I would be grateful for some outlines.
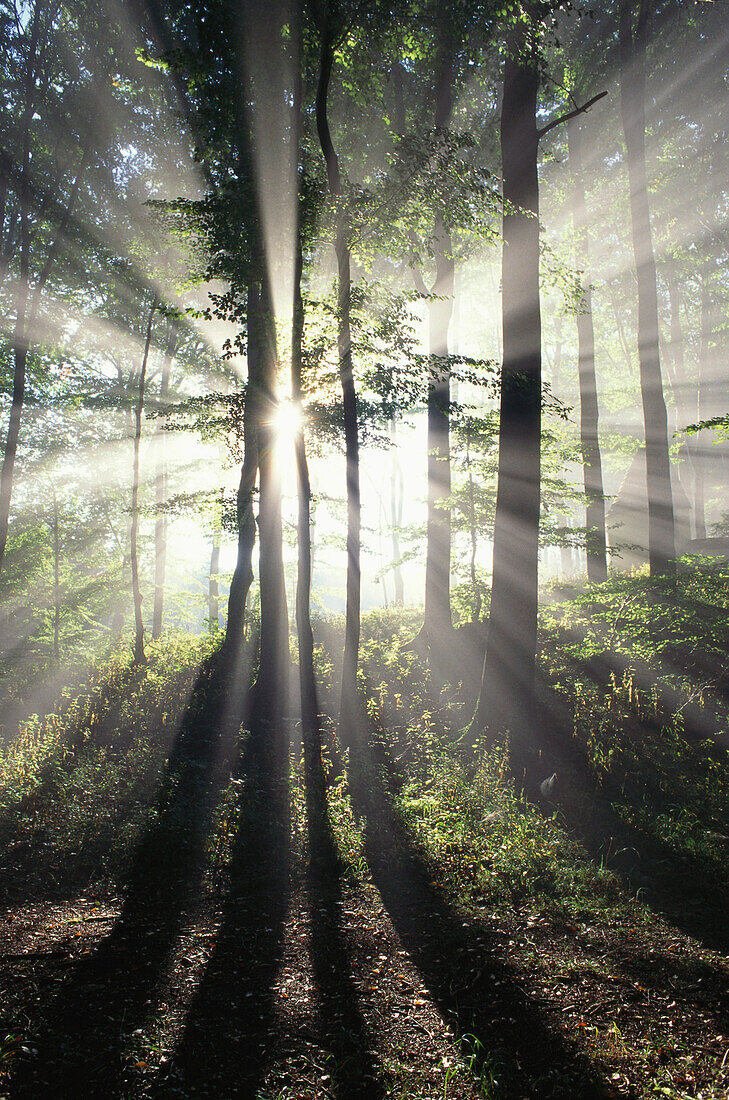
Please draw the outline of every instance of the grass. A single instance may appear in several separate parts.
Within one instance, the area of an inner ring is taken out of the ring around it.
[[[729,630],[713,612],[725,612],[729,598],[729,574],[720,571],[684,576],[675,595],[661,593],[660,614],[649,579],[621,576],[562,605],[548,608],[542,618],[542,668],[560,695],[570,702],[574,737],[586,755],[598,784],[609,786],[616,812],[629,824],[641,828],[677,858],[695,858],[716,881],[724,884],[729,813],[726,755],[708,739],[688,742],[680,713],[663,714],[658,697],[666,683],[688,700],[697,694],[696,673],[676,665],[677,646],[689,654],[729,652]],[[546,901],[575,910],[612,904],[617,890],[613,875],[592,863],[554,815],[550,820],[515,798],[506,775],[506,744],[492,746],[474,775],[467,774],[454,750],[464,718],[450,684],[435,684],[420,658],[400,647],[415,634],[419,621],[417,610],[372,612],[363,619],[361,680],[368,693],[368,710],[380,734],[379,755],[406,824],[467,904],[476,898],[494,905]],[[92,668],[80,693],[60,698],[54,714],[26,719],[0,756],[0,840],[12,853],[41,852],[46,873],[72,858],[90,879],[119,880],[127,864],[130,847],[154,791],[196,672],[214,644],[210,639],[171,635],[150,646],[148,663],[137,671],[123,649]],[[343,776],[330,789],[330,811],[343,862],[354,876],[363,874],[362,839]],[[225,865],[240,814],[237,786],[227,783],[216,811],[210,846],[211,865],[219,873]],[[318,670],[324,698],[336,699],[339,622],[319,623]],[[305,843],[301,762],[292,761],[293,839],[300,849]],[[611,658],[622,665],[599,684],[590,674],[589,661],[605,654],[609,642]],[[711,701],[718,730],[729,724],[729,705],[723,697]],[[644,675],[646,664],[656,671],[652,685],[637,687],[638,666]],[[690,621],[689,611],[699,602],[701,617]],[[662,662],[668,650],[675,656],[669,669]]]
[[[599,1063],[631,1078],[634,1096],[692,1096],[690,1081],[704,1080],[703,1097],[724,1096],[723,1048],[704,1054],[668,1025],[671,1009],[644,1007],[642,968],[660,956],[671,960],[670,927],[657,923],[650,893],[613,863],[618,841],[597,857],[583,832],[591,806],[536,806],[516,796],[508,775],[506,739],[484,747],[475,770],[463,762],[457,746],[465,715],[456,685],[434,679],[418,655],[401,649],[418,631],[417,610],[375,612],[363,617],[360,678],[372,731],[372,774],[385,791],[408,842],[432,876],[432,886],[463,919],[497,919],[512,934],[513,950],[534,995],[576,1005],[564,1014],[564,1030]],[[688,907],[703,882],[703,902],[722,919],[729,886],[726,857],[729,832],[729,790],[726,752],[712,736],[729,728],[729,702],[722,669],[729,652],[729,572],[710,570],[684,574],[674,592],[652,584],[646,576],[616,577],[542,613],[540,666],[544,682],[568,718],[567,740],[618,821],[646,842],[654,871],[675,884]],[[114,894],[123,889],[136,842],[154,812],[154,800],[195,679],[216,643],[207,637],[167,636],[148,647],[148,664],[136,670],[127,651],[116,651],[90,668],[82,689],[60,696],[52,714],[25,719],[0,756],[0,844],[7,855],[6,898],[57,896],[92,887]],[[508,1058],[466,1030],[438,1070],[442,1097],[510,1095],[503,1079]],[[346,773],[329,783],[329,814],[346,889],[376,898],[364,820],[355,812]],[[240,778],[226,776],[217,791],[206,848],[206,888],[213,894],[224,891],[241,824],[256,811]],[[341,622],[330,619],[316,624],[318,673],[325,707],[335,713]],[[290,853],[293,868],[305,866],[307,851],[303,764],[294,750],[290,763]],[[677,963],[676,986],[686,994],[711,987],[716,962],[699,948]],[[418,1074],[401,1041],[381,1061],[392,1094],[405,1096]],[[140,1079],[147,1074],[150,1043],[169,1050],[165,1018],[156,1018],[154,1040],[144,1032],[132,1046]],[[19,1029],[9,1025],[0,1049],[0,1076],[25,1044]],[[576,1079],[558,1071],[540,1084],[544,1096],[569,1095]],[[624,1017],[612,1012],[618,987],[627,999]],[[297,1095],[284,1084],[259,1095]],[[435,1096],[430,1068],[421,1094]],[[598,954],[590,945],[599,936],[607,947]],[[609,1007],[591,1016],[591,1003]]]

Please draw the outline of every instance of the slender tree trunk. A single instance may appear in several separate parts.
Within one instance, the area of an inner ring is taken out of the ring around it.
[[[357,718],[357,675],[360,629],[361,575],[361,515],[358,424],[352,356],[351,325],[351,286],[350,253],[344,209],[338,213],[335,248],[338,272],[338,329],[337,333],[339,370],[343,402],[346,464],[347,507],[347,565],[345,630],[339,727],[343,744],[353,744]],[[333,60],[332,42],[325,27],[323,34],[319,79],[316,100],[317,131],[326,165],[330,193],[335,197],[341,197],[342,189],[338,158],[332,142],[327,113],[328,93]]]
[[[428,427],[428,500],[424,627],[429,646],[435,642],[441,645],[452,627],[450,600],[451,517],[449,500],[451,487],[450,438],[450,365],[448,359],[448,329],[453,315],[455,284],[455,266],[452,254],[452,239],[440,212],[436,215],[433,240],[436,276],[431,292],[434,296],[428,305],[430,370],[427,405]],[[439,40],[436,72],[434,121],[437,132],[449,126],[452,110],[453,54],[449,13],[446,2],[439,3]]]
[[[54,561],[54,655],[56,663],[60,663],[60,612],[61,608],[60,591],[60,545],[59,512],[57,496],[54,485],[52,489],[53,513],[53,539]]]
[[[708,278],[704,274],[701,291],[701,324],[699,355],[699,372],[696,413],[699,421],[706,417],[707,411],[705,406],[706,386],[709,373],[709,363],[713,324],[711,290]],[[694,512],[696,539],[706,538],[705,497],[705,467],[702,447],[697,447],[694,465]]]
[[[573,213],[575,236],[576,265],[583,273],[580,308],[577,318],[580,404],[580,429],[584,483],[586,499],[587,570],[588,582],[597,583],[607,580],[605,509],[601,457],[599,439],[599,415],[596,380],[590,273],[589,239],[581,147],[581,123],[575,118],[567,123],[569,154],[573,185]]]
[[[551,375],[551,381],[552,391],[557,398],[560,394],[561,380],[561,372],[563,352],[563,317],[558,313],[555,322],[555,347]],[[573,571],[573,557],[571,545],[562,545],[558,548],[562,579],[571,578]],[[564,528],[568,528],[571,524],[571,517],[565,514],[560,514],[559,521]]]
[[[146,374],[150,348],[154,315],[158,307],[156,296],[152,302],[148,317],[143,356],[140,370],[137,401],[135,411],[135,432],[134,437],[130,545],[131,573],[135,620],[134,662],[139,664],[145,661],[144,643],[144,626],[142,610],[142,597],[140,585],[138,550],[140,457]]]
[[[155,579],[152,638],[158,638],[162,630],[168,523],[164,508],[167,502],[168,488],[168,479],[165,456],[165,424],[166,416],[165,409],[168,396],[171,366],[177,341],[176,327],[172,319],[169,319],[167,329],[159,395],[160,407],[157,466],[155,481],[155,502],[157,511],[155,525]]]
[[[473,597],[472,610],[472,622],[478,622],[480,618],[482,602],[481,594],[479,588],[476,568],[477,546],[477,531],[474,494],[474,486],[470,446],[470,423],[467,423],[466,432],[466,463],[468,474],[468,489],[469,525],[471,548],[470,561],[470,573]]]
[[[221,516],[220,507],[216,506],[213,523],[208,593],[208,629],[210,633],[216,634],[219,629],[219,584],[221,537]],[[221,507],[222,505],[222,492],[221,494]]]
[[[450,370],[447,359],[448,351],[447,333],[453,310],[454,276],[454,263],[450,255],[451,239],[439,215],[436,219],[435,244],[436,279],[431,292],[438,297],[428,302],[430,374],[427,402],[428,434],[428,501],[424,628],[429,641],[442,643],[445,635],[452,627],[450,592],[451,517],[449,504],[451,481],[449,429],[450,417]]]
[[[676,411],[676,430],[679,431],[693,420],[693,413],[687,395],[688,380],[686,373],[683,328],[681,320],[681,303],[677,280],[672,272],[666,280],[670,306],[670,352],[673,362],[673,389]],[[689,472],[689,479],[687,483],[682,477],[682,484],[691,509],[691,525],[692,537],[696,537],[696,516],[694,496],[694,482],[696,467],[700,458],[696,441],[688,438],[684,444]]]
[[[391,455],[390,494],[391,542],[392,550],[394,593],[394,606],[404,606],[404,581],[400,561],[401,557],[400,534],[402,525],[403,503],[403,476],[398,450],[396,420],[393,415],[390,425]]]
[[[345,630],[340,712],[340,729],[344,744],[351,744],[357,716],[357,672],[359,652],[361,591],[361,511],[358,426],[352,357],[350,316],[351,292],[349,250],[342,225],[339,232],[337,246],[338,276],[338,347],[340,378],[343,400],[346,464],[347,508],[347,564]]]
[[[275,414],[278,405],[276,344],[272,302],[264,280],[263,287],[254,282],[249,291],[249,343],[253,340],[260,358],[260,399],[257,405],[256,427],[260,484],[258,524],[260,541],[259,572],[261,612],[259,668],[255,689],[255,701],[258,714],[280,732],[287,704],[288,632],[282,548],[281,467],[278,459]]]
[[[19,195],[20,219],[20,252],[19,279],[16,297],[16,317],[12,341],[14,369],[13,374],[13,389],[9,421],[0,476],[0,570],[3,563],[7,543],[14,471],[25,395],[27,362],[29,347],[27,315],[30,286],[30,224],[29,220],[30,192],[31,123],[34,106],[34,85],[42,3],[36,3],[33,13],[24,81],[24,106],[21,120],[22,156]]]
[[[322,750],[321,732],[314,663],[314,640],[311,619],[312,548],[311,539],[311,487],[307,455],[304,423],[300,416],[294,442],[297,474],[297,541],[298,547],[296,601],[296,617],[299,663],[299,675],[302,734],[307,797],[314,815],[310,820],[320,821],[326,802],[321,754]],[[295,265],[291,369],[292,397],[296,408],[301,415],[304,394],[302,365],[304,310],[301,289],[303,261],[299,236]]]
[[[14,367],[12,400],[0,479],[0,568],[4,559],[8,536],[10,507],[12,494],[14,470],[25,394],[28,348],[25,335],[21,335],[17,324],[14,339]]]
[[[257,406],[259,402],[258,383],[259,362],[255,342],[251,339],[252,323],[252,293],[249,287],[247,312],[248,344],[248,373],[244,403],[243,426],[243,459],[236,503],[238,540],[236,563],[229,592],[226,632],[226,646],[234,659],[238,656],[245,634],[245,616],[249,591],[254,578],[252,560],[256,534],[256,524],[254,512],[254,499],[258,470]]]
[[[491,730],[511,728],[512,767],[516,776],[523,772],[528,727],[533,708],[538,595],[538,548],[540,497],[541,368],[541,326],[539,288],[539,240],[536,107],[538,80],[536,62],[528,57],[524,24],[518,24],[511,32],[504,64],[504,86],[501,119],[503,193],[512,210],[503,217],[502,289],[503,360],[501,390],[498,479],[493,552],[493,577],[488,639],[479,698],[470,732],[472,740],[488,725]]]
[[[555,322],[555,347],[551,381],[552,385],[552,390],[555,396],[559,396],[561,384],[561,373],[563,346],[563,322],[562,315],[558,312]]]
[[[610,298],[615,324],[625,361],[627,376],[632,379],[634,376],[634,368],[630,350],[627,339],[623,322],[622,313],[618,306],[614,287],[612,281],[607,280],[607,285],[609,292]]]
[[[648,0],[641,0],[635,33],[633,27],[633,11],[636,5],[630,0],[620,0],[619,38],[621,66],[621,109],[626,145],[633,243],[638,285],[638,344],[646,449],[650,573],[652,577],[663,576],[675,579],[675,538],[666,411],[660,367],[657,288],[649,209],[645,155],[645,56],[646,30],[649,8]]]

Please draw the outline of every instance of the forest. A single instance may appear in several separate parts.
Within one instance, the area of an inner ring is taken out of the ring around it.
[[[729,1100],[729,18],[722,0],[0,0],[0,1099],[489,1100]]]

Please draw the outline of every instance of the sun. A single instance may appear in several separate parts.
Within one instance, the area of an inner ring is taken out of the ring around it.
[[[277,438],[281,441],[293,441],[300,430],[302,425],[302,414],[300,408],[289,400],[284,400],[278,406],[273,417],[273,425]]]

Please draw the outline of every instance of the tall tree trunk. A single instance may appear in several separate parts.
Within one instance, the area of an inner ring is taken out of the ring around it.
[[[551,385],[552,391],[557,398],[559,396],[561,384],[561,373],[563,346],[563,319],[561,313],[558,313],[555,322],[555,348],[552,369]]]
[[[577,317],[580,406],[580,430],[584,483],[586,499],[587,577],[592,584],[607,580],[605,510],[601,457],[599,439],[599,415],[596,380],[590,273],[589,239],[581,146],[581,123],[574,117],[567,125],[570,166],[572,170],[576,265],[583,273],[579,311]]]
[[[22,155],[19,194],[20,220],[20,251],[19,278],[16,296],[16,317],[12,341],[14,369],[11,407],[0,478],[0,569],[3,563],[7,543],[14,470],[25,394],[27,362],[29,347],[27,313],[30,290],[30,209],[31,120],[34,108],[34,88],[42,3],[36,3],[32,19],[24,80],[24,106],[20,125],[22,137]]]
[[[343,398],[346,465],[347,509],[347,563],[345,633],[340,710],[340,730],[344,744],[352,744],[354,728],[357,718],[357,672],[359,652],[361,591],[361,512],[358,426],[352,357],[350,316],[351,302],[350,257],[343,224],[339,231],[337,245],[338,277],[338,347],[340,380]]]
[[[60,589],[60,538],[58,501],[55,486],[52,486],[53,516],[54,592],[54,657],[57,665],[60,661],[60,612],[61,608]]]
[[[450,440],[450,365],[448,359],[448,330],[454,310],[455,266],[452,254],[452,239],[440,212],[435,219],[433,240],[436,275],[428,305],[430,374],[427,402],[428,434],[428,502],[425,589],[424,630],[429,643],[443,644],[445,635],[452,629],[450,597],[451,519],[449,499],[451,490]],[[438,13],[439,36],[436,70],[434,123],[437,132],[449,126],[452,110],[453,54],[450,19],[446,3],[440,0]]]
[[[472,589],[472,622],[479,622],[482,604],[482,598],[479,588],[476,568],[477,548],[477,528],[475,510],[474,485],[470,445],[470,420],[466,427],[466,465],[468,473],[468,493],[469,527],[471,547],[470,562],[470,574]]]
[[[258,442],[256,426],[258,415],[257,406],[259,402],[258,383],[259,364],[255,346],[251,340],[252,318],[252,293],[249,287],[247,308],[248,348],[248,372],[244,403],[243,426],[243,458],[236,502],[238,540],[236,564],[231,581],[229,593],[225,644],[232,658],[237,658],[245,635],[245,616],[249,591],[254,578],[252,560],[256,534],[256,524],[254,512],[254,498],[258,473]]]
[[[258,716],[269,723],[280,733],[287,703],[288,634],[282,547],[281,482],[281,466],[278,458],[275,413],[278,406],[276,342],[272,301],[264,278],[261,286],[255,281],[249,290],[249,347],[252,342],[260,364],[258,376],[260,381],[256,421],[260,485],[258,522],[260,543],[259,558],[259,573],[261,612],[259,668],[255,689],[255,700]]]
[[[631,379],[634,377],[634,370],[632,358],[625,331],[623,320],[622,312],[618,305],[614,286],[612,280],[607,280],[606,284],[608,288],[616,329],[618,333],[619,340],[625,361],[627,377]]]
[[[493,551],[493,575],[489,629],[480,693],[469,737],[474,738],[488,725],[491,730],[512,729],[512,767],[517,776],[523,771],[528,726],[533,707],[538,595],[538,549],[540,498],[541,366],[541,324],[539,290],[539,222],[536,108],[538,81],[536,61],[528,56],[524,23],[511,29],[505,61],[501,127],[503,194],[510,211],[503,216],[502,295],[503,357],[501,389],[498,478]]]
[[[453,310],[454,272],[450,236],[438,214],[434,236],[436,277],[431,293],[436,296],[428,305],[430,372],[427,403],[428,439],[428,498],[424,628],[429,641],[442,643],[445,635],[452,627],[450,592],[451,517],[449,501],[451,488],[450,444],[449,437],[450,411],[450,369],[448,363],[448,328]]]
[[[322,745],[314,663],[314,641],[311,618],[312,549],[311,538],[311,487],[306,449],[305,428],[301,416],[304,393],[302,365],[304,314],[301,286],[303,260],[299,236],[295,262],[292,331],[291,379],[293,401],[300,415],[294,442],[297,474],[297,541],[298,547],[296,601],[296,619],[299,661],[300,702],[307,796],[315,815],[311,820],[319,821],[325,805],[324,778],[321,755]]]
[[[144,643],[144,626],[142,610],[142,597],[140,585],[138,549],[140,456],[146,375],[151,340],[154,315],[158,307],[156,296],[152,302],[148,317],[143,356],[139,375],[138,394],[135,410],[135,426],[133,456],[132,494],[131,515],[130,542],[131,575],[135,620],[134,662],[139,664],[145,661]]]
[[[216,505],[213,521],[212,540],[208,592],[208,629],[210,633],[215,634],[219,631],[219,583],[221,539],[221,519],[222,493],[220,506]]]
[[[338,329],[337,334],[339,369],[343,400],[346,466],[347,508],[347,564],[345,630],[339,726],[343,744],[353,744],[357,718],[357,672],[359,652],[361,585],[361,515],[358,424],[352,356],[351,325],[351,286],[350,253],[345,212],[342,208],[337,215],[337,230],[335,246],[338,274]],[[319,77],[316,100],[317,131],[326,165],[330,193],[341,200],[342,188],[338,158],[332,142],[328,119],[328,93],[333,61],[332,42],[325,27],[323,34]]]
[[[681,302],[677,281],[674,272],[670,272],[666,280],[670,307],[670,355],[673,361],[673,378],[672,383],[676,412],[676,432],[680,430],[693,421],[694,417],[687,394],[688,382],[686,371],[683,329],[681,318]],[[681,478],[682,486],[690,505],[692,537],[696,537],[696,518],[695,503],[693,498],[695,485],[694,481],[697,464],[700,459],[696,440],[689,438],[684,444],[688,468],[689,479]]]
[[[713,333],[713,325],[711,289],[708,277],[704,273],[701,289],[701,308],[699,356],[699,371],[696,414],[699,421],[707,417],[707,413],[705,397],[709,372],[710,346]],[[695,450],[694,473],[694,510],[696,538],[702,539],[706,537],[705,498],[705,463],[703,448],[699,446]]]
[[[390,488],[390,502],[392,565],[394,585],[394,606],[404,606],[404,581],[400,561],[401,557],[400,534],[402,526],[403,504],[403,476],[398,450],[396,420],[393,415],[390,425],[391,457]]]
[[[168,480],[165,456],[165,426],[166,414],[165,409],[168,396],[171,366],[177,342],[177,331],[174,319],[168,320],[159,396],[160,407],[158,437],[157,468],[155,480],[155,503],[157,511],[155,525],[155,580],[152,637],[158,639],[162,630],[168,523],[164,508],[167,502],[168,488]]]
[[[551,375],[551,388],[555,397],[559,397],[561,386],[561,372],[563,352],[563,322],[562,315],[558,313],[555,322],[555,347]],[[572,546],[562,544],[559,548],[559,556],[562,578],[566,579],[571,577],[573,573],[573,559]],[[565,529],[571,525],[571,517],[563,513],[559,517],[559,522]]]
[[[640,0],[637,24],[633,27],[634,0],[620,0],[619,37],[621,68],[621,111],[626,143],[633,244],[638,284],[638,345],[642,401],[645,427],[650,571],[652,577],[676,578],[674,520],[667,427],[667,415],[663,392],[660,361],[656,273],[651,231],[645,155],[645,51],[649,0]]]

